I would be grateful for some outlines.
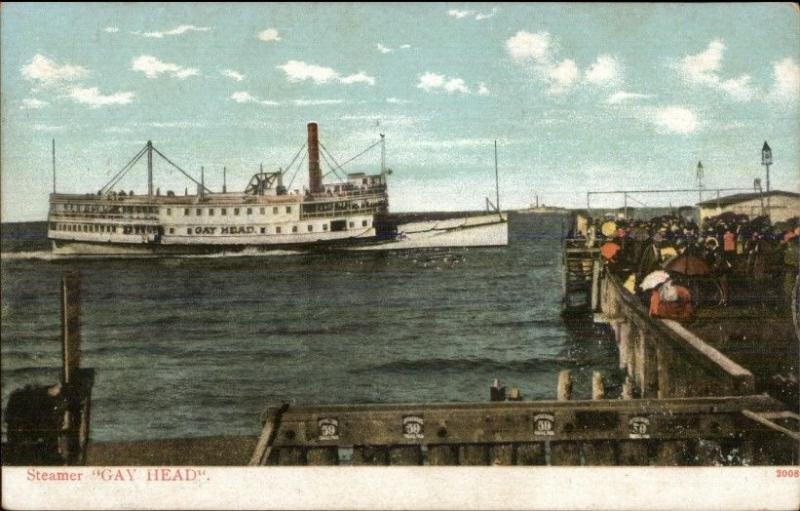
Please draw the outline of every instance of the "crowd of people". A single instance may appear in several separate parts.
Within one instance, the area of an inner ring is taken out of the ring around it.
[[[768,218],[725,213],[718,216],[706,218],[699,224],[692,219],[672,214],[645,220],[616,219],[612,217],[596,219],[584,233],[576,233],[576,237],[585,237],[589,246],[599,246],[610,271],[617,273],[625,283],[625,288],[649,301],[651,314],[679,319],[690,319],[696,306],[705,304],[752,303],[785,307],[789,302],[798,272],[800,256],[800,220],[795,218],[785,222],[771,223]],[[643,289],[641,285],[654,272],[663,272],[654,288]],[[658,307],[666,308],[662,315]],[[654,293],[659,293],[659,297],[654,299]]]

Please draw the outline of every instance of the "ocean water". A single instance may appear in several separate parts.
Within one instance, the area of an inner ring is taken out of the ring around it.
[[[511,215],[509,247],[372,253],[293,255],[231,258],[208,257],[97,261],[47,261],[18,251],[42,244],[35,234],[15,235],[2,259],[2,401],[4,410],[11,390],[27,384],[53,384],[59,378],[60,350],[59,282],[63,270],[79,269],[82,276],[82,366],[96,369],[92,406],[92,439],[100,441],[234,434],[259,434],[259,414],[269,404],[284,401],[297,404],[336,403],[487,401],[493,378],[520,389],[525,399],[555,399],[558,371],[572,368],[576,377],[576,397],[588,397],[592,370],[614,375],[614,347],[606,334],[585,323],[566,322],[560,317],[562,216]]]

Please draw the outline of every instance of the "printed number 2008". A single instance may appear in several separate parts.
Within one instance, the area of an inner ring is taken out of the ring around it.
[[[776,477],[781,478],[787,477],[796,478],[800,478],[800,469],[776,469]]]

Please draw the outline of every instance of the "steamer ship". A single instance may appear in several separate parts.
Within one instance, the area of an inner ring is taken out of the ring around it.
[[[51,193],[48,220],[48,235],[54,254],[70,256],[244,254],[283,250],[339,249],[344,250],[377,250],[461,246],[490,246],[507,245],[507,221],[499,210],[485,214],[401,224],[389,215],[389,203],[384,138],[381,134],[381,166],[378,174],[350,173],[335,183],[323,183],[320,154],[335,174],[341,167],[319,141],[317,123],[308,123],[307,142],[286,170],[265,173],[262,169],[253,176],[243,192],[228,193],[224,184],[222,192],[213,192],[205,186],[203,173],[198,181],[162,154],[150,141],[98,193],[80,194]],[[153,156],[159,156],[197,185],[197,193],[180,196],[169,190],[163,196],[153,183]],[[114,189],[122,178],[143,157],[147,160],[148,193],[141,195]],[[283,184],[284,176],[307,146],[309,184],[308,189],[291,191]]]

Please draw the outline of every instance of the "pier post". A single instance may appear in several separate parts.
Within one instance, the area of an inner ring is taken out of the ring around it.
[[[592,400],[600,400],[605,399],[605,385],[604,380],[602,374],[598,371],[594,371],[592,377]]]
[[[573,382],[572,378],[572,374],[570,370],[563,370],[559,373],[557,395],[557,400],[562,401],[568,401],[572,399]]]
[[[81,341],[80,330],[80,275],[77,271],[65,272],[62,278],[61,295],[61,333],[62,355],[62,384],[66,385],[72,383],[76,372],[80,366],[81,353],[80,346]]]
[[[595,312],[599,309],[600,303],[600,281],[599,283],[600,275],[601,262],[599,259],[595,258],[593,262],[592,271],[591,298],[591,311]]]

